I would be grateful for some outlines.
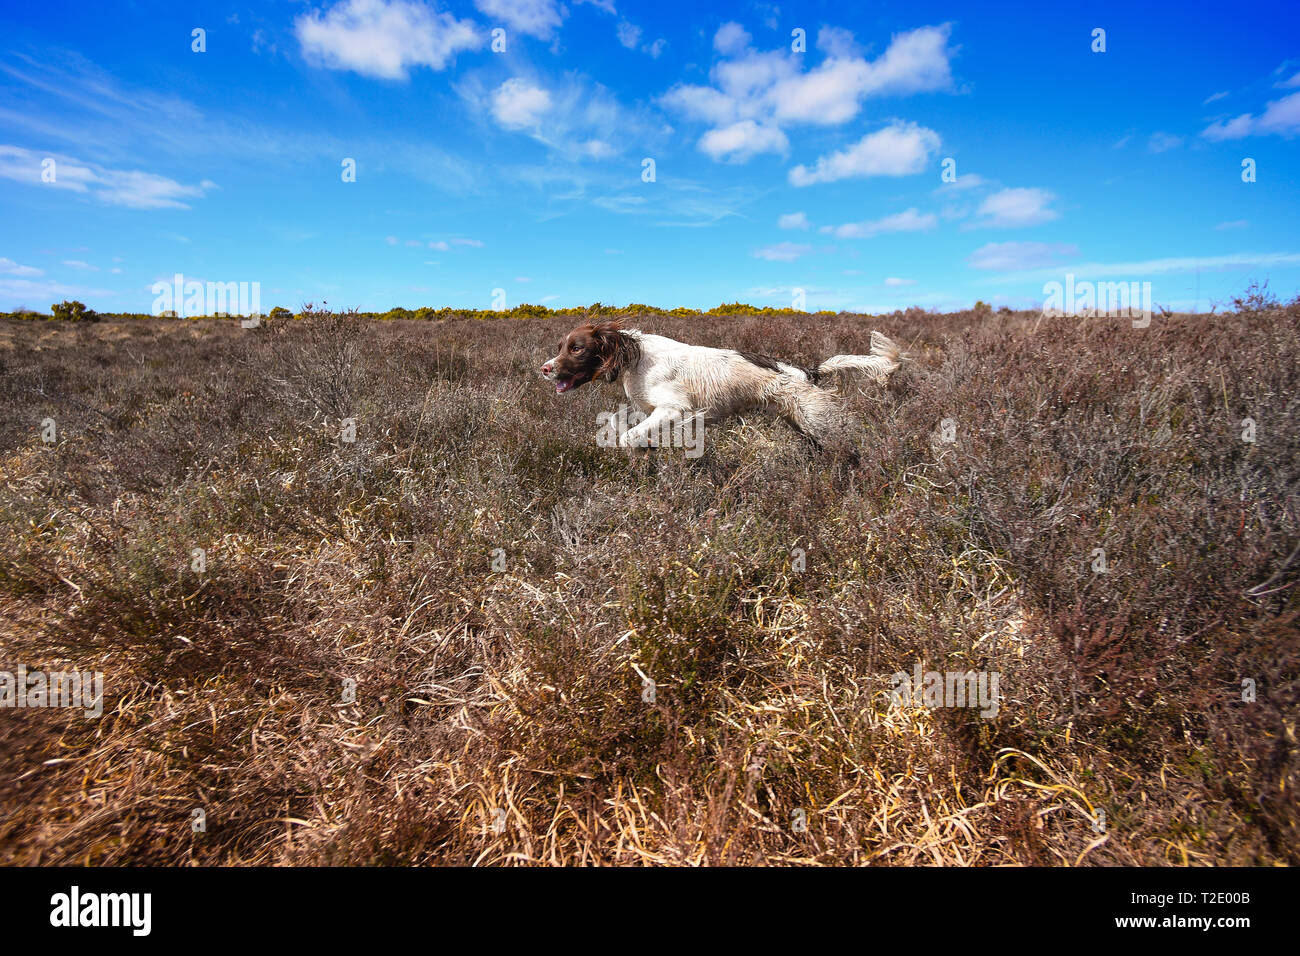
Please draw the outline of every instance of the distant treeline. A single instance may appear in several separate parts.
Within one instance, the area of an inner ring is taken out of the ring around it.
[[[552,309],[542,305],[524,304],[506,310],[487,310],[421,307],[416,309],[394,308],[384,312],[347,310],[360,318],[382,321],[393,320],[443,321],[457,319],[529,319],[559,317],[579,318],[647,314],[672,316],[723,315],[799,316],[840,314],[832,310],[807,311],[752,305],[738,302],[722,304],[706,311],[681,307],[669,309],[638,303],[621,306],[606,305],[598,302],[586,307]],[[48,314],[22,308],[10,313],[0,313],[0,317],[30,320],[71,321],[98,321],[102,319],[182,319],[174,310],[155,315],[146,313],[97,313],[78,301],[54,304]],[[311,305],[306,305],[299,313],[277,306],[264,317],[270,319],[301,319],[303,315],[319,312]],[[246,320],[249,316],[218,312],[211,315],[183,317]]]

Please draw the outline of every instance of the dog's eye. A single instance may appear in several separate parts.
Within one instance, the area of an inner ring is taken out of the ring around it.
[[[582,351],[583,347],[577,344],[573,344],[570,346],[570,350],[575,352]]]

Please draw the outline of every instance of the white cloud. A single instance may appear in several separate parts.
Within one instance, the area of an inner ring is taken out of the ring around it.
[[[19,264],[5,257],[0,257],[0,274],[17,276],[22,277],[35,277],[43,274],[43,270],[35,267],[25,266]]]
[[[658,186],[650,192],[625,184],[622,191],[598,196],[590,200],[594,205],[617,214],[654,217],[653,224],[697,228],[742,215],[740,210],[753,204],[760,196],[759,190],[753,186],[740,183],[729,186],[709,186],[686,179],[671,177],[661,180]]]
[[[1183,137],[1163,132],[1154,132],[1148,140],[1148,148],[1151,153],[1159,153],[1176,148],[1182,145],[1184,141]]]
[[[627,20],[620,20],[616,27],[616,36],[621,45],[628,49],[641,51],[656,59],[661,55],[667,45],[667,40],[659,38],[652,43],[641,45],[641,39],[644,32],[642,28]],[[609,12],[614,12],[612,7]]]
[[[540,124],[542,116],[552,108],[551,93],[520,78],[512,78],[503,82],[492,96],[492,115],[500,125],[508,129],[522,129],[535,128]]]
[[[624,20],[618,23],[616,29],[616,35],[621,45],[629,49],[636,49],[640,41],[642,33],[642,29],[628,21]]]
[[[910,175],[921,172],[939,147],[940,137],[935,131],[910,123],[896,123],[867,135],[847,149],[820,157],[811,169],[800,164],[789,171],[789,181],[797,187],[855,177]]]
[[[1300,91],[1268,103],[1263,113],[1257,116],[1246,113],[1228,121],[1216,121],[1200,133],[1205,138],[1216,141],[1238,139],[1254,135],[1277,134],[1289,138],[1300,134]]]
[[[448,240],[427,241],[427,247],[436,251],[448,252],[455,247],[469,246],[478,247],[484,246],[481,241],[472,239],[455,238]],[[418,240],[408,240],[405,245],[413,247],[418,247],[423,244]],[[389,244],[397,244],[398,240],[394,237],[388,237]]]
[[[481,12],[521,33],[545,40],[551,39],[556,28],[560,26],[564,17],[563,9],[553,0],[475,0],[475,7]]]
[[[0,279],[0,308],[7,310],[20,306],[31,306],[35,303],[49,303],[55,300],[69,298],[88,302],[99,299],[111,298],[117,295],[115,291],[68,284],[52,280],[33,281],[29,278]]]
[[[258,122],[248,110],[231,110],[217,103],[210,112],[172,93],[121,83],[115,76],[76,56],[47,56],[37,60],[15,53],[0,60],[0,72],[20,80],[17,96],[32,106],[20,112],[0,105],[0,126],[9,125],[28,140],[54,150],[56,141],[69,144],[65,149],[80,150],[92,142],[99,162],[117,167],[128,166],[148,155],[150,163],[169,162],[171,170],[192,170],[195,155],[218,154],[239,142],[242,159],[261,168],[296,168],[311,160],[338,164],[340,157],[377,156],[378,169],[405,174],[440,191],[465,193],[475,186],[483,168],[448,151],[419,129],[405,135],[388,126],[365,133],[346,131],[305,113],[289,121]]]
[[[570,160],[610,158],[634,146],[648,146],[659,135],[642,111],[625,109],[605,87],[577,74],[568,74],[548,88],[531,79],[516,77],[506,80],[493,90],[484,88],[477,76],[471,76],[455,87],[472,114],[491,118],[500,127],[511,131],[522,132]],[[560,171],[560,177],[573,181],[570,173]]]
[[[1149,277],[1154,275],[1255,267],[1288,266],[1300,266],[1300,253],[1274,253],[1264,254],[1245,253],[1213,257],[1169,257],[1161,259],[1111,263],[1072,264],[1068,270],[1078,278],[1097,277]],[[1001,283],[1020,282],[1061,278],[1057,269],[1031,269],[1026,271],[1009,272],[985,281]]]
[[[643,195],[637,195],[621,194],[623,195],[601,196],[591,200],[595,205],[610,212],[625,213],[644,213],[649,205],[649,200]]]
[[[783,242],[763,247],[755,251],[754,257],[770,261],[779,261],[788,262],[793,261],[811,252],[811,245],[788,242]]]
[[[80,260],[63,260],[62,264],[70,268],[85,271],[99,271],[98,267]]]
[[[1007,228],[1033,226],[1058,218],[1058,213],[1047,206],[1055,198],[1051,192],[1037,188],[1006,188],[988,197],[981,203],[978,213],[985,217],[978,225],[999,228]]]
[[[788,139],[780,129],[768,126],[761,126],[752,120],[744,120],[727,127],[707,131],[699,140],[698,148],[716,160],[724,160],[730,162],[744,162],[760,153],[769,152],[784,154],[789,148]]]
[[[1218,100],[1225,98],[1229,95],[1229,91],[1223,91],[1212,94],[1204,100],[1202,105],[1207,105]]]
[[[848,58],[859,56],[861,51],[852,32],[846,29],[825,25],[819,31],[816,43],[818,49],[833,57]]]
[[[351,70],[364,75],[388,79],[405,79],[410,67],[423,65],[441,71],[459,52],[478,48],[483,41],[472,21],[462,20],[417,0],[342,0],[323,14],[314,10],[294,20],[294,30],[305,58],[330,69]]]
[[[1287,88],[1300,87],[1300,72],[1297,72],[1288,79],[1275,84],[1278,88]]]
[[[1220,231],[1234,229],[1247,228],[1249,225],[1249,221],[1244,219],[1221,222],[1213,228]]]
[[[278,51],[278,44],[274,43],[269,40],[265,31],[261,28],[255,28],[251,36],[251,49],[253,53],[259,54],[264,50],[273,57]]]
[[[884,280],[884,285],[888,287],[902,287],[917,285],[917,280],[893,277],[889,277]]]
[[[833,235],[838,238],[865,238],[884,233],[923,231],[929,230],[937,225],[939,219],[932,213],[921,214],[916,208],[909,208],[903,212],[887,216],[876,220],[843,224],[839,226],[830,226],[822,227],[821,232]]]
[[[937,194],[948,194],[956,192],[961,192],[989,185],[989,181],[977,174],[959,174],[954,181],[949,183],[944,183],[933,192]]]
[[[189,208],[183,199],[200,198],[217,185],[205,179],[195,186],[186,185],[162,175],[136,170],[113,169],[55,154],[39,153],[19,147],[0,145],[0,177],[44,188],[67,189],[108,204],[140,209]],[[47,159],[54,160],[54,181],[47,183],[42,180],[43,162]]]
[[[801,229],[805,230],[810,227],[810,223],[805,213],[801,211],[796,213],[784,214],[778,217],[778,227],[782,229]]]
[[[999,243],[989,243],[974,251],[968,259],[968,266],[978,269],[1004,271],[1048,266],[1062,258],[1075,256],[1079,253],[1076,245],[1060,243],[1054,244],[1024,241],[1010,241]]]
[[[737,22],[727,22],[720,27],[715,34],[713,42],[714,47],[721,55],[730,56],[738,54],[747,49],[752,41],[752,36]]]
[[[794,125],[839,125],[857,116],[866,97],[951,89],[949,25],[926,27],[895,35],[884,53],[873,61],[861,56],[850,32],[837,28],[822,28],[817,42],[828,56],[818,65],[805,71],[805,55],[794,54],[785,47],[769,52],[753,51],[749,35],[738,24],[725,24],[713,38],[722,58],[711,68],[711,85],[677,84],[659,99],[664,106],[717,129],[730,128],[747,119],[764,128],[781,128]]]
[[[843,47],[817,68],[775,86],[771,93],[779,117],[786,120],[838,124],[853,118],[858,112],[861,100],[869,96],[902,95],[946,89],[952,86],[948,49],[949,25],[928,27],[895,36],[884,54],[875,61],[845,56]]]
[[[215,184],[205,180],[197,186],[186,186],[164,176],[138,171],[116,171],[104,170],[101,176],[101,188],[97,192],[98,198],[107,203],[135,208],[153,209],[162,208],[190,208],[180,199],[202,197],[206,191],[215,188]]]

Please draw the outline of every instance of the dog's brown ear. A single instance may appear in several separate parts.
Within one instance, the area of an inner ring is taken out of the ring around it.
[[[607,381],[613,383],[627,369],[635,366],[640,357],[640,349],[636,340],[624,331],[621,320],[614,319],[594,324],[592,331],[602,361],[596,372],[595,377],[604,375]]]

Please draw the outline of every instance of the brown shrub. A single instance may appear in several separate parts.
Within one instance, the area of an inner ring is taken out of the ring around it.
[[[1168,316],[1141,330],[1117,320],[1050,320],[1020,313],[844,315],[797,324],[782,316],[643,317],[645,327],[695,343],[751,348],[801,362],[864,349],[874,327],[906,345],[912,359],[885,387],[846,388],[853,448],[815,452],[778,424],[752,417],[710,430],[702,459],[663,449],[642,465],[595,444],[596,415],[623,402],[622,392],[596,385],[558,400],[535,375],[569,320],[372,323],[322,310],[254,332],[227,321],[107,321],[81,328],[7,320],[0,324],[0,668],[103,670],[107,700],[99,721],[65,710],[6,711],[0,723],[0,860],[13,863],[1296,863],[1297,495],[1300,307],[1253,296],[1233,316]],[[892,674],[924,669],[1000,673],[1000,712],[891,705]],[[357,420],[356,442],[341,440],[339,419]],[[44,418],[58,423],[57,442],[41,442]],[[207,832],[191,831],[193,809],[206,811]]]

